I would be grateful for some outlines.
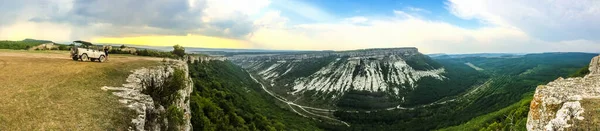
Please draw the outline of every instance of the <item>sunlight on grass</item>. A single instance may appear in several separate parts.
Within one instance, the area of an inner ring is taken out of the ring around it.
[[[100,89],[103,85],[118,86],[124,83],[131,70],[142,67],[151,66],[158,64],[157,60],[151,60],[139,57],[130,56],[116,57],[105,63],[72,61],[68,57],[68,52],[64,51],[10,51],[0,50],[0,65],[0,79],[0,106],[0,130],[112,130],[126,129],[130,121],[129,116],[133,113],[125,109],[118,101],[116,97]]]

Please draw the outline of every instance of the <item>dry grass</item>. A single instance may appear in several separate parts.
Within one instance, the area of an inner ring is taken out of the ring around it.
[[[0,50],[0,130],[124,130],[129,123],[132,113],[126,109],[117,101],[117,97],[99,89],[103,86],[118,86],[124,83],[131,70],[139,67],[155,65],[160,58],[140,57],[125,55],[111,55],[110,61],[105,63],[72,61],[66,51],[22,51]]]
[[[580,101],[584,109],[584,113],[583,114],[584,120],[580,121],[575,121],[573,128],[574,129],[568,129],[577,131],[581,130],[590,131],[596,131],[600,130],[600,99],[585,99],[581,101]]]

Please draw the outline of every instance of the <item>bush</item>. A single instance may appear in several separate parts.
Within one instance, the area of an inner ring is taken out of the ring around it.
[[[171,131],[179,130],[179,126],[185,123],[184,122],[183,116],[184,118],[184,112],[176,106],[174,105],[172,105],[168,107],[166,114],[165,114],[168,121],[168,130]]]
[[[153,76],[149,79],[142,79],[142,87],[144,88],[143,93],[151,96],[154,101],[165,107],[170,106],[176,99],[180,97],[177,91],[185,87],[185,72],[179,69],[175,69],[175,71],[171,74],[166,74],[169,76]],[[158,79],[163,77],[162,84]],[[168,70],[166,66],[164,70]]]
[[[178,91],[184,88],[186,83],[185,72],[179,69],[174,69],[174,72],[170,74],[155,74],[151,75],[149,79],[142,79],[141,83],[143,89],[142,93],[146,94],[150,96],[154,102],[154,105],[159,109],[161,109],[157,107],[167,107],[166,112],[163,113],[159,110],[158,112],[149,110],[147,110],[146,115],[147,120],[145,129],[151,129],[155,126],[152,125],[160,125],[161,130],[178,130],[180,124],[181,126],[184,122],[184,114],[182,110],[178,108],[176,104],[173,104],[181,97],[178,92]],[[168,68],[165,65],[164,72],[167,72]],[[162,123],[168,123],[166,125]]]
[[[578,71],[572,74],[568,76],[570,77],[582,77],[590,73],[589,69],[589,65],[587,65],[583,67],[578,70],[576,70]]]
[[[175,55],[171,54],[173,53],[168,52],[164,52],[153,50],[144,49],[142,50],[137,51],[137,55],[140,56],[147,56],[156,57],[160,57],[175,58]]]
[[[59,45],[58,50],[70,50],[71,47],[66,45]]]
[[[22,50],[22,49],[26,50],[32,47],[34,47],[42,44],[45,42],[35,41],[0,41],[0,49],[9,49]]]
[[[174,54],[179,57],[181,58],[182,57],[185,55],[185,48],[179,45],[174,45],[173,48],[174,48],[173,53]]]

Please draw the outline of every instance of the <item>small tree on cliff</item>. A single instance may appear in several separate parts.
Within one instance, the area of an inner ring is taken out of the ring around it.
[[[173,53],[174,54],[179,57],[183,57],[185,54],[185,48],[182,46],[178,45],[174,45],[173,48],[174,48]]]

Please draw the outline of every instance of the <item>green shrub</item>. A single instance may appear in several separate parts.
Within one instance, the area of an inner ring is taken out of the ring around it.
[[[589,65],[587,65],[583,67],[578,70],[574,73],[569,75],[569,77],[582,77],[590,73],[589,69]]]
[[[25,50],[30,48],[36,46],[43,44],[45,42],[39,41],[0,41],[0,49],[6,49]]]
[[[173,48],[174,48],[173,53],[174,54],[180,58],[184,56],[185,54],[185,48],[182,46],[178,45],[174,45]]]
[[[169,52],[165,52],[154,50],[142,49],[144,50],[141,50],[137,51],[137,55],[142,56],[160,57],[175,58],[175,54],[174,56],[173,54]]]
[[[184,118],[183,120],[184,114],[183,110],[179,109],[177,106],[173,105],[172,105],[168,107],[167,110],[166,114],[165,114],[168,121],[168,130],[171,131],[179,130],[179,126],[183,124],[184,124]]]
[[[166,112],[162,114],[155,112],[147,112],[146,115],[147,120],[145,129],[151,129],[156,123],[161,125],[161,130],[179,130],[179,125],[182,125],[184,121],[184,114],[182,110],[178,108],[176,104],[173,104],[181,97],[178,92],[178,91],[184,88],[186,83],[186,75],[184,71],[180,69],[174,69],[174,72],[170,74],[163,74],[166,76],[158,76],[162,74],[155,74],[147,79],[142,79],[141,85],[144,90],[142,92],[150,96],[154,102],[155,105],[159,105],[163,107],[167,107]],[[167,71],[168,67],[165,66],[164,70]],[[164,125],[161,123],[168,123],[168,125]]]
[[[142,87],[144,88],[143,93],[151,96],[154,101],[165,107],[170,106],[176,99],[180,97],[177,91],[185,87],[185,72],[179,69],[175,69],[173,73],[167,76],[152,76],[149,80],[144,79],[142,82]],[[161,77],[164,78],[162,83],[157,79]],[[167,70],[167,67],[164,68]]]

